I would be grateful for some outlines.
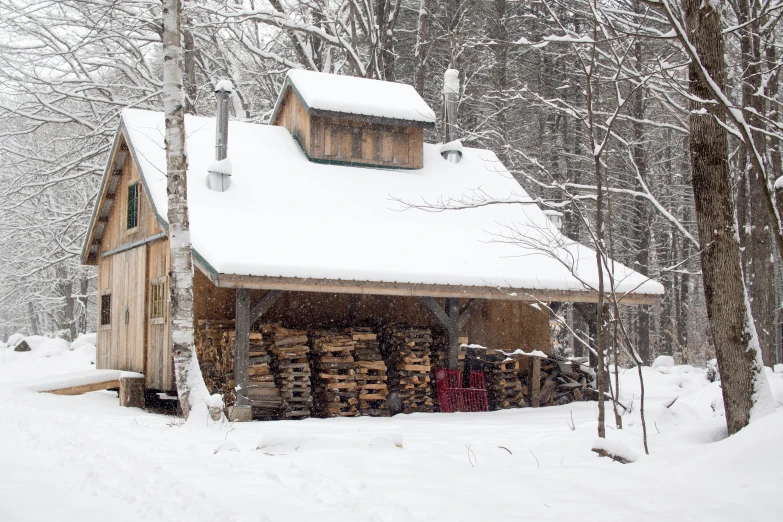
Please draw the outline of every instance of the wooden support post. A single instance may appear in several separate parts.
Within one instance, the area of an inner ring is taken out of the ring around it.
[[[480,308],[481,302],[476,299],[470,301],[461,312],[458,298],[447,298],[445,304],[445,311],[433,297],[420,297],[420,300],[432,317],[444,328],[446,335],[447,363],[449,369],[458,369],[459,345],[459,333],[468,323],[473,313]]]
[[[236,336],[235,359],[235,370],[234,375],[235,379],[236,395],[235,405],[239,407],[247,407],[249,410],[248,397],[249,367],[249,337],[251,322],[250,292],[248,289],[238,288],[236,295],[236,309],[235,328]]]
[[[530,383],[531,405],[532,407],[536,408],[540,406],[540,386],[541,364],[541,358],[537,357],[533,357]]]
[[[452,370],[458,369],[459,341],[459,301],[455,298],[447,298],[445,302],[445,310],[449,319],[448,324],[444,325],[446,329],[447,351],[447,360],[448,368]]]
[[[119,382],[119,402],[121,407],[128,407],[145,408],[145,378],[143,375],[121,376]]]

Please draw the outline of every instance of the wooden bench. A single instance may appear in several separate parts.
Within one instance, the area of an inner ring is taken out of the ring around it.
[[[145,390],[145,378],[143,374],[116,370],[93,370],[85,372],[56,376],[35,384],[29,387],[34,391],[63,395],[78,395],[94,391],[113,389],[119,389],[119,398],[120,406],[144,408],[145,404],[144,394]]]

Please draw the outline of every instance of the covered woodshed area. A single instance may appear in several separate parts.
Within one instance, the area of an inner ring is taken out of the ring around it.
[[[486,374],[490,410],[557,404],[595,398],[592,371],[581,363],[567,362],[572,368],[561,370],[561,362],[541,357],[550,354],[550,313],[544,302],[593,299],[597,296],[584,292],[538,292],[519,297],[491,288],[439,288],[414,285],[357,286],[355,282],[271,281],[265,278],[207,275],[197,269],[194,284],[197,347],[202,371],[211,393],[222,393],[233,417],[262,419],[374,415],[438,411],[437,372],[441,369],[478,370]],[[650,298],[634,297],[629,302],[647,302]],[[465,297],[431,297],[451,294]],[[261,291],[258,286],[274,287]]]

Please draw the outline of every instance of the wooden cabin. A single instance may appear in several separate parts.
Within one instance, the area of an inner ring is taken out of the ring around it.
[[[240,387],[235,404],[246,407],[255,405],[247,390],[252,331],[261,323],[278,323],[287,329],[313,329],[402,323],[443,332],[450,364],[455,363],[458,339],[502,350],[549,351],[549,316],[535,302],[595,302],[597,274],[593,250],[564,238],[490,150],[463,148],[458,164],[444,160],[437,145],[423,143],[423,130],[435,125],[435,115],[410,85],[301,71],[289,71],[269,126],[231,121],[228,128],[228,158],[232,163],[231,184],[225,192],[209,190],[206,181],[215,150],[215,118],[187,116],[186,120],[189,161],[188,189],[194,265],[194,314],[199,344],[199,327],[210,324],[231,324],[232,378]],[[97,367],[143,372],[148,390],[175,390],[169,326],[167,210],[163,112],[124,110],[96,203],[82,255],[82,263],[97,266],[99,302]],[[661,298],[662,286],[617,263],[616,278],[625,304],[650,304]],[[489,197],[509,203],[456,210],[432,211],[478,203]]]

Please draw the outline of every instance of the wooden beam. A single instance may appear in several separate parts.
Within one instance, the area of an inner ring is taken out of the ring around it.
[[[110,389],[120,387],[120,380],[112,380],[110,381],[82,385],[46,391],[49,393],[60,395],[78,395],[89,392]]]
[[[274,304],[283,293],[281,290],[270,290],[265,293],[257,302],[252,305],[250,312],[250,321],[251,325],[261,318]]]
[[[128,407],[145,408],[145,377],[141,375],[130,377],[120,377],[119,384],[119,401],[121,407]]]
[[[237,289],[236,296],[236,311],[235,326],[236,336],[235,359],[235,372],[236,400],[235,402],[237,406],[249,406],[248,402],[249,362],[249,336],[251,324],[250,290],[245,289]]]
[[[229,274],[216,274],[216,286],[230,288],[238,288],[347,294],[423,297],[453,297],[465,299],[471,298],[515,301],[531,303],[556,301],[565,302],[597,302],[598,295],[595,291],[557,290],[514,288],[501,289],[494,287],[488,287],[384,282],[374,281],[325,279],[270,276],[256,276]],[[660,303],[663,295],[631,293],[626,295],[618,295],[620,305],[651,305]]]
[[[116,254],[141,246],[167,238],[167,233],[161,233],[130,243],[126,244],[105,252],[102,255],[103,258],[109,257]],[[101,240],[96,240],[99,245]]]
[[[435,320],[445,328],[446,328],[449,322],[449,317],[433,297],[425,296],[419,298],[420,302],[425,305],[426,309]]]

